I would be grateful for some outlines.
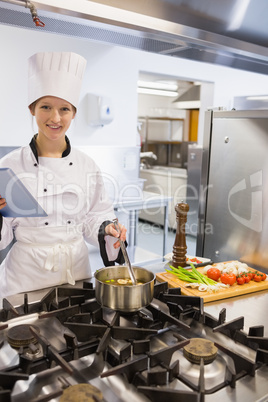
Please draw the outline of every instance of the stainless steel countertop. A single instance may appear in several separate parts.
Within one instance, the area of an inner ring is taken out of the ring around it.
[[[139,210],[149,208],[160,207],[164,207],[168,205],[168,204],[170,200],[171,202],[172,198],[171,196],[163,195],[157,193],[145,191],[142,191],[141,195],[143,196],[139,197],[132,197],[126,198],[120,201],[116,201],[112,204],[116,210],[122,208],[126,210]]]

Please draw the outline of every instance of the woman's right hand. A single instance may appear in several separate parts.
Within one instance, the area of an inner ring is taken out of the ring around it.
[[[0,210],[6,206],[7,204],[5,199],[1,197],[1,194],[0,197]]]

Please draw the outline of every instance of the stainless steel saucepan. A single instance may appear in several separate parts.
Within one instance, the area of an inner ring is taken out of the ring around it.
[[[133,268],[136,280],[143,283],[139,285],[116,285],[106,281],[121,279],[130,279],[128,268],[125,266],[115,266],[103,268],[95,272],[95,295],[97,300],[103,307],[107,307],[122,312],[135,312],[150,304],[153,298],[155,278],[154,273],[143,268],[133,266]]]

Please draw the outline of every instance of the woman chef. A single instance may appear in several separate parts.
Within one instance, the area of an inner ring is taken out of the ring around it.
[[[92,159],[83,153],[71,147],[66,132],[75,116],[86,60],[78,54],[66,52],[46,52],[33,55],[29,60],[28,103],[31,114],[35,117],[38,128],[38,132],[32,139],[29,145],[13,151],[0,160],[0,168],[11,168],[47,213],[47,217],[26,217],[9,218],[0,216],[0,249],[4,249],[12,242],[14,232],[16,241],[0,266],[0,297],[57,285],[65,283],[74,284],[76,280],[84,279],[91,276],[87,247],[85,241],[99,247],[105,266],[123,262],[117,232],[112,222],[115,216],[111,202],[107,198],[100,171]],[[126,238],[126,229],[120,224],[121,233],[120,237],[124,242]],[[0,211],[7,205],[6,200],[0,197]]]

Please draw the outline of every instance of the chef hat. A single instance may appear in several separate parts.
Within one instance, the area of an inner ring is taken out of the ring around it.
[[[29,58],[28,71],[28,106],[38,99],[45,96],[53,96],[61,98],[67,101],[77,108],[81,86],[86,64],[86,60],[81,56],[75,53],[69,52],[43,52],[41,53],[37,53]]]

